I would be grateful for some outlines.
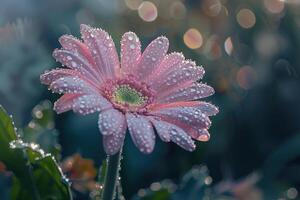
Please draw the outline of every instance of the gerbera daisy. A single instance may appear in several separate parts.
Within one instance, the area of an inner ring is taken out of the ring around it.
[[[134,143],[142,153],[149,153],[153,151],[155,143],[155,131],[162,141],[168,142],[172,141],[188,151],[193,151],[195,147],[194,140],[207,141],[210,136],[208,130],[211,124],[209,117],[216,114],[218,110],[213,104],[197,100],[214,94],[213,88],[198,81],[204,76],[204,69],[193,62],[185,59],[181,53],[173,53],[167,54],[169,43],[167,37],[159,37],[150,43],[143,53],[141,53],[141,46],[139,38],[132,32],[127,32],[122,36],[121,45],[121,62],[119,62],[118,55],[113,40],[104,30],[92,28],[87,25],[81,25],[80,29],[83,41],[69,35],[63,35],[59,40],[63,49],[56,49],[53,54],[54,58],[67,67],[52,70],[41,75],[42,83],[48,85],[52,92],[63,93],[62,97],[55,102],[54,109],[58,114],[70,110],[82,114],[88,114],[100,111],[98,125],[103,137],[104,148],[107,154],[112,155],[117,153],[123,144],[127,127]]]

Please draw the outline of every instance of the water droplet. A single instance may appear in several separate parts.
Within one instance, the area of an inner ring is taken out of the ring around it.
[[[135,49],[135,45],[133,44],[131,44],[130,47],[131,49]]]
[[[132,36],[128,36],[128,40],[132,41],[133,39],[133,37]]]

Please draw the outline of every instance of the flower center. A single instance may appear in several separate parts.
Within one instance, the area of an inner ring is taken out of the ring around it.
[[[136,78],[132,75],[128,75],[128,76],[120,78],[113,79],[107,80],[104,86],[102,91],[106,98],[109,99],[114,106],[116,108],[123,112],[137,112],[141,113],[146,112],[148,106],[153,100],[154,92],[149,88],[147,84],[136,80]]]
[[[117,103],[123,105],[136,106],[140,106],[144,104],[148,98],[147,96],[143,96],[143,94],[135,89],[130,87],[129,85],[118,85],[120,86],[116,87],[114,92],[113,93],[113,100]]]

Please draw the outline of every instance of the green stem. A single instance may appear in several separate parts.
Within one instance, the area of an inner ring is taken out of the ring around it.
[[[102,196],[102,200],[113,200],[115,194],[117,182],[119,177],[119,173],[120,163],[122,152],[122,148],[118,153],[112,156],[108,156],[107,161],[107,167],[104,185]]]

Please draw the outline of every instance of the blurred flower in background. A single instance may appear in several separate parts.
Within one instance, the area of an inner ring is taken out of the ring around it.
[[[0,163],[0,173],[4,172],[6,168],[6,167],[1,161]]]
[[[91,160],[82,158],[80,154],[75,154],[71,156],[64,159],[61,164],[62,170],[65,173],[72,183],[72,187],[77,190],[81,192],[91,191],[95,189],[97,189],[97,184],[95,180],[97,173],[97,171],[94,166],[94,162]]]

